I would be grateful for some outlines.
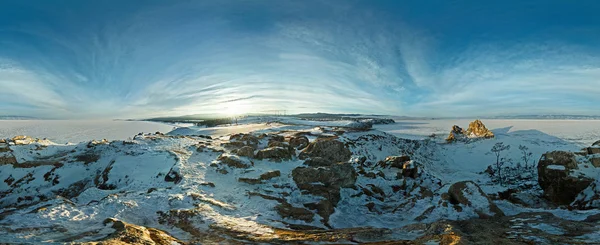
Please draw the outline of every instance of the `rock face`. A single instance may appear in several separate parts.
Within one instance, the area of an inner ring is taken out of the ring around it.
[[[242,147],[236,151],[236,154],[239,156],[248,157],[250,158],[254,157],[254,148],[250,146],[244,146]]]
[[[476,120],[472,122],[471,122],[466,132],[467,136],[471,138],[493,138],[494,134],[486,128],[486,127],[480,120]]]
[[[594,181],[590,178],[582,176],[571,176],[570,171],[578,169],[578,163],[575,154],[570,152],[558,151],[554,151],[543,154],[539,161],[537,166],[538,174],[538,181],[544,192],[545,197],[549,200],[560,205],[567,205],[574,201],[578,194],[589,186]]]
[[[453,126],[451,131],[449,135],[446,140],[447,142],[451,142],[473,138],[494,138],[494,133],[487,129],[485,125],[479,120],[476,120],[468,124],[470,125],[467,130],[466,130],[456,125]]]
[[[320,157],[333,162],[347,162],[351,158],[352,154],[345,146],[343,143],[334,139],[318,139],[307,146],[300,154],[300,159],[304,159],[316,157]]]
[[[286,147],[273,146],[273,147],[266,148],[258,151],[256,155],[257,160],[258,159],[269,159],[275,161],[290,160],[292,157],[292,152]]]
[[[319,158],[314,160],[308,160],[309,166],[296,168],[292,172],[292,177],[298,188],[309,194],[325,197],[325,199],[316,203],[306,203],[305,207],[316,210],[319,215],[323,218],[323,224],[328,225],[329,216],[335,211],[336,204],[340,201],[340,188],[349,188],[354,187],[358,176],[351,163],[346,162],[332,163],[323,158]]]
[[[450,198],[450,202],[454,204],[461,205],[473,208],[480,218],[499,217],[504,216],[504,214],[491,200],[481,189],[478,185],[471,181],[461,181],[463,182],[458,182],[451,185],[448,191]]]

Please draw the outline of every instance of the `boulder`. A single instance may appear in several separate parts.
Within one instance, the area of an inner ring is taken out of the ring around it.
[[[463,181],[452,184],[449,188],[448,192],[450,203],[457,205],[461,205],[465,207],[469,207],[473,208],[476,213],[482,218],[499,217],[504,216],[504,214],[491,200],[481,189],[478,185],[471,181]]]
[[[283,160],[290,160],[292,157],[292,153],[288,148],[280,147],[270,147],[258,151],[256,155],[256,158],[261,160],[264,159],[268,159],[279,162]]]
[[[544,196],[549,200],[560,205],[567,205],[574,201],[578,194],[586,188],[592,183],[593,179],[583,176],[572,176],[571,173],[572,170],[578,169],[578,163],[574,153],[561,151],[554,151],[543,154],[539,161],[537,166],[538,174],[538,181],[540,186],[544,192]]]
[[[472,138],[493,138],[494,134],[489,130],[486,127],[480,120],[475,120],[469,124],[469,126],[466,132],[467,137]]]
[[[231,135],[229,140],[230,140],[229,144],[237,144],[232,142],[238,142],[243,144],[239,147],[246,146],[250,146],[256,149],[259,143],[259,138],[251,134],[246,134],[242,133],[238,134]]]
[[[304,159],[316,157],[321,157],[332,162],[346,162],[351,159],[352,154],[349,149],[347,149],[343,143],[333,138],[325,138],[321,139],[318,139],[308,145],[300,154],[300,159]]]
[[[600,154],[600,145],[593,145],[587,148],[587,153],[590,154]]]
[[[244,157],[253,158],[254,156],[254,148],[250,146],[243,146],[236,151],[236,155]]]
[[[295,136],[291,138],[290,139],[289,143],[292,148],[299,150],[301,150],[308,146],[309,143],[309,139],[305,136]]]
[[[419,171],[417,164],[412,160],[408,161],[403,163],[402,172],[403,177],[407,178],[412,178],[414,179],[418,177]]]

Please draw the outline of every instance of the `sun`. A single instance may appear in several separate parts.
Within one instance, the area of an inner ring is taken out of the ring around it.
[[[224,114],[229,117],[239,116],[249,112],[249,111],[252,107],[249,103],[240,101],[233,101],[224,105],[224,107],[223,114]]]

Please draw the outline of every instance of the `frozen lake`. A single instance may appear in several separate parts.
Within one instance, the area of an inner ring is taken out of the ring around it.
[[[519,136],[528,137],[532,132],[536,131],[559,138],[572,143],[583,146],[588,146],[600,139],[600,120],[521,120],[513,119],[509,120],[497,119],[481,119],[487,128],[491,130],[496,134],[510,134],[513,136]],[[441,119],[439,120],[398,120],[396,124],[388,125],[376,125],[375,128],[395,135],[402,138],[421,139],[434,133],[441,138],[445,138],[449,133],[453,125],[457,125],[467,130],[469,122],[475,119]]]
[[[102,121],[96,120],[92,121],[84,120],[0,120],[0,138],[11,138],[17,135],[26,135],[35,138],[47,138],[52,141],[58,143],[68,143],[66,142],[76,143],[84,141],[107,139],[108,140],[124,140],[141,132],[147,133],[160,131],[166,133],[172,130],[174,126],[153,122],[131,121]]]
[[[165,133],[172,131],[175,126],[160,123],[135,121],[96,121],[74,120],[0,120],[0,138],[10,138],[17,135],[26,135],[36,138],[47,138],[57,143],[63,143],[70,142],[75,143],[94,139],[123,140],[133,136],[140,132],[154,132],[159,131]],[[529,137],[535,130],[581,146],[587,146],[600,139],[600,120],[510,120],[486,119],[482,122],[497,134],[509,134],[513,136]],[[404,138],[417,139],[422,139],[434,133],[440,138],[445,138],[453,125],[458,125],[466,129],[472,120],[466,119],[444,119],[442,120],[398,120],[396,124],[388,125],[376,125],[375,128]],[[203,134],[215,134],[232,133],[240,131],[257,130],[249,125],[241,125],[237,126],[204,129]]]

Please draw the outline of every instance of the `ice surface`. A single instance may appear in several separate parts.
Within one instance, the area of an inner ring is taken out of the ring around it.
[[[0,120],[0,138],[11,138],[18,135],[26,135],[35,138],[46,138],[56,143],[77,143],[85,141],[106,139],[109,140],[124,140],[132,137],[140,132],[153,133],[158,131],[165,133],[173,130],[174,126],[155,122],[133,121],[90,120]]]

